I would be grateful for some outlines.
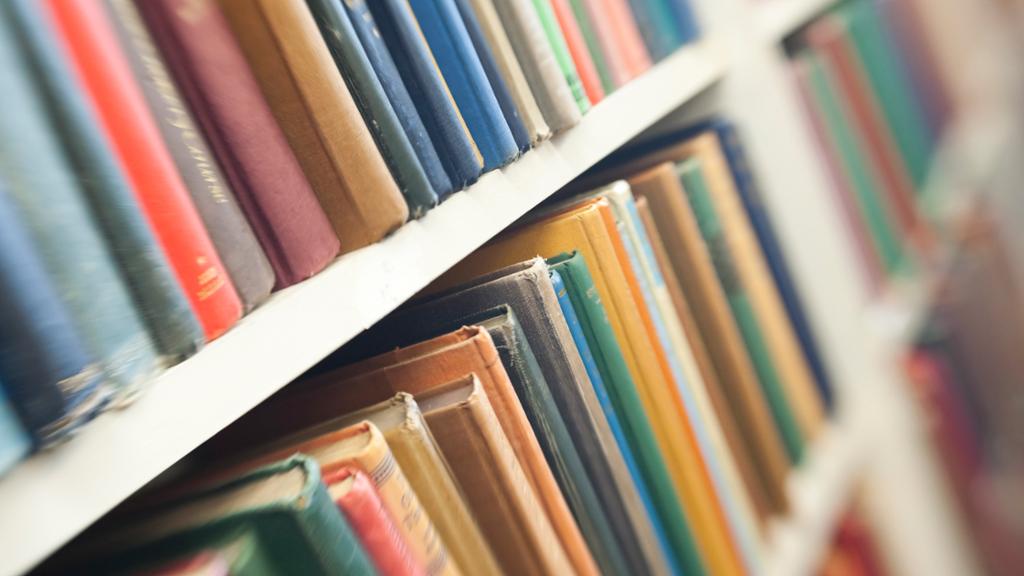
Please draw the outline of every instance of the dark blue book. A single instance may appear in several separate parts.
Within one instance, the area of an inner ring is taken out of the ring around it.
[[[518,148],[492,89],[457,8],[454,0],[407,0],[412,9],[435,60],[463,118],[483,158],[485,172],[502,167],[512,161],[518,154]]]
[[[680,33],[684,43],[688,43],[697,40],[701,34],[700,26],[692,7],[690,0],[668,0],[668,3],[674,17],[676,27]]]
[[[370,14],[400,76],[455,189],[462,189],[475,181],[482,173],[484,162],[448,89],[413,13],[406,0],[378,0],[368,5],[360,0],[344,2],[354,24]],[[362,42],[366,47],[365,33],[364,26],[356,26]],[[369,34],[375,33],[371,27]]]
[[[4,393],[2,382],[0,382],[0,476],[10,469],[28,453],[31,445],[28,437],[22,425]]]
[[[492,51],[486,40],[475,13],[470,5],[469,0],[455,0],[470,39],[482,65],[488,81],[497,99],[503,115],[520,152],[524,152],[530,148],[530,138],[504,78],[500,73]]]

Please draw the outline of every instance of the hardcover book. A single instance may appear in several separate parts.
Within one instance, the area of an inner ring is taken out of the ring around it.
[[[605,94],[602,77],[599,73],[595,60],[590,51],[582,29],[582,24],[578,22],[569,0],[550,0],[551,7],[560,29],[579,78],[590,104],[596,104],[604,98]]]
[[[252,530],[242,530],[210,543],[200,549],[185,553],[175,558],[163,562],[151,563],[129,570],[131,576],[246,576],[252,574],[273,574],[273,568],[261,549],[258,536]]]
[[[556,10],[556,14],[561,19],[562,13],[567,7],[571,12],[565,16],[573,18],[580,31],[581,37],[585,45],[585,49],[591,59],[598,77],[603,94],[607,95],[613,92],[617,87],[616,81],[612,71],[611,57],[606,55],[602,41],[596,26],[587,10],[585,0],[553,0],[553,6]],[[614,65],[623,65],[619,62]]]
[[[591,8],[595,23],[610,29],[606,34],[613,49],[621,52],[625,58],[625,69],[627,76],[621,81],[620,85],[642,74],[652,66],[652,55],[647,48],[636,18],[629,5],[629,0],[587,0]]]
[[[533,4],[559,67],[568,85],[581,114],[585,114],[593,103],[588,96],[581,80],[576,65],[568,48],[566,39],[559,25],[549,0],[532,0]]]
[[[617,88],[627,83],[634,75],[630,66],[629,57],[624,47],[620,47],[621,41],[619,36],[620,32],[617,27],[612,25],[612,13],[606,9],[605,0],[571,0],[579,22],[584,31],[588,30],[584,22],[590,23],[597,46],[591,45],[590,49],[592,53],[599,52],[605,64],[612,85]],[[635,22],[629,22],[627,26],[632,26],[635,33]],[[597,55],[593,57],[598,61]]]
[[[325,267],[338,254],[339,242],[285,137],[270,111],[248,66],[220,11],[212,1],[193,3],[183,0],[156,0],[136,4],[192,112],[205,135],[227,180],[276,274],[275,288],[287,287],[311,276]]]
[[[50,20],[80,83],[136,194],[136,198],[209,340],[220,336],[242,316],[241,302],[170,155],[120,46],[101,0],[54,0],[45,3]]]
[[[683,42],[681,31],[677,29],[675,19],[668,5],[666,0],[629,0],[629,4],[648,51],[655,62],[662,60],[674,51]]]
[[[341,252],[346,253],[378,241],[404,223],[408,216],[407,206],[323,39],[304,0],[218,0],[267,101],[341,242]]]

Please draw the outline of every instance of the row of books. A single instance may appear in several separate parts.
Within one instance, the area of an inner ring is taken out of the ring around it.
[[[206,444],[166,484],[138,497],[51,561],[51,571],[83,566],[118,573],[148,573],[157,565],[185,566],[217,557],[235,575],[300,567],[304,573],[706,574],[756,572],[772,520],[790,512],[787,478],[824,426],[834,400],[827,374],[735,129],[727,120],[716,118],[629,150],[598,167],[446,273],[423,292]]]
[[[125,405],[165,367],[192,355],[276,291],[312,276],[339,255],[373,243],[488,172],[504,166],[555,133],[574,125],[591,106],[698,34],[687,0],[381,0],[372,2],[329,0],[11,0],[0,7],[0,219],[4,236],[0,252],[1,317],[7,327],[0,336],[0,380],[18,418],[4,417],[12,433],[23,427],[30,441],[14,443],[0,469],[6,469],[26,450],[58,443],[106,407]]]

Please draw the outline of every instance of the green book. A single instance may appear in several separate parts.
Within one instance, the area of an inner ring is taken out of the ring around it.
[[[812,52],[804,52],[796,57],[807,65],[810,92],[822,118],[827,133],[839,157],[844,172],[854,193],[874,246],[887,272],[892,273],[899,270],[903,258],[901,243],[879,194],[881,187],[871,172],[866,159],[849,122],[849,115],[834,88],[835,83],[830,77],[830,73],[820,56]]]
[[[574,99],[581,113],[586,113],[590,107],[590,101],[586,94],[577,70],[569,52],[565,39],[558,24],[549,0],[531,0],[538,15],[555,57],[557,63],[565,78]]]
[[[714,207],[699,161],[693,157],[677,164],[676,168],[714,267],[767,399],[777,427],[780,431],[790,460],[798,464],[802,459],[804,451],[804,441],[784,391],[761,328],[748,295],[738,276],[723,228]]]
[[[560,255],[549,260],[550,267],[559,273],[575,310],[584,334],[631,451],[637,462],[643,485],[650,497],[654,510],[649,512],[664,534],[669,545],[664,548],[677,573],[694,574],[704,573],[700,556],[688,522],[681,506],[671,478],[624,357],[583,256],[574,253]]]
[[[589,53],[593,61],[606,96],[615,91],[616,86],[607,62],[598,36],[584,4],[584,0],[570,0],[570,5],[583,37]]]
[[[305,456],[295,455],[286,460],[258,469],[205,492],[191,496],[136,524],[109,534],[103,541],[88,543],[92,549],[103,548],[108,541],[107,552],[114,552],[105,562],[88,564],[102,573],[119,572],[128,567],[145,565],[170,560],[210,548],[221,548],[247,531],[255,536],[258,547],[248,553],[252,558],[253,574],[294,574],[330,576],[337,574],[372,576],[376,573],[355,534],[329,495],[321,479],[319,468],[315,461]]]

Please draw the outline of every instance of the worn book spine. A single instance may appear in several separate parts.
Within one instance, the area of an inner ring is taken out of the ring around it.
[[[594,102],[589,98],[570,50],[566,37],[557,20],[550,0],[533,0],[533,6],[538,16],[559,67],[582,115],[586,113]]]
[[[409,217],[406,204],[326,45],[304,0],[219,0],[220,5],[267,101],[341,242],[341,252],[345,253],[376,242],[399,227]]]
[[[593,66],[594,72],[597,76],[598,85],[600,89],[601,99],[615,90],[616,84],[602,47],[600,38],[582,0],[553,0],[552,3],[560,22],[571,17],[572,21],[569,26],[575,24],[579,31],[580,39],[583,43],[582,47]],[[578,64],[582,80],[587,74],[581,70],[587,66]]]
[[[323,479],[328,491],[352,528],[377,571],[381,574],[400,576],[426,576],[425,568],[415,561],[393,519],[384,505],[371,480],[362,472],[357,469],[346,467],[327,475]]]
[[[595,18],[604,18],[606,26],[611,28],[610,34],[615,40],[615,46],[624,54],[625,58],[627,76],[623,83],[642,74],[652,66],[653,58],[646,45],[636,18],[630,8],[628,0],[593,0],[594,8],[598,13]]]
[[[53,37],[53,33],[40,4],[31,0],[17,0],[3,4],[6,16],[16,23],[20,42],[52,119],[62,136],[60,140],[69,163],[78,175],[91,210],[125,277],[134,300],[161,354],[178,360],[197,351],[204,341],[203,332],[149,225],[119,164],[115,154],[78,83]]]
[[[325,0],[311,0],[308,4],[326,44],[381,152],[406,200],[410,214],[414,218],[419,218],[438,203],[438,194],[409,138],[370,61],[342,4]],[[442,173],[441,185],[445,188],[450,188],[450,182]],[[434,152],[431,145],[428,152]]]
[[[416,18],[406,0],[386,0],[362,5],[362,12],[371,14],[377,26],[377,32],[386,45],[437,150],[448,174],[456,189],[465,188],[477,180],[483,171],[484,159],[472,138],[465,120],[440,72],[440,68],[431,51]]]
[[[149,109],[153,113],[162,137],[237,291],[246,311],[250,311],[266,299],[273,288],[275,277],[268,261],[224,176],[166,66],[132,0],[105,0],[111,19],[134,75],[141,87]]]
[[[231,280],[205,229],[188,192],[161,137],[157,126],[126,60],[101,0],[72,0],[68,1],[47,1],[46,6],[66,52],[134,189],[137,199],[169,261],[205,332],[207,339],[214,339],[228,330],[241,316],[242,306]]]
[[[30,440],[28,435],[7,397],[4,391],[4,384],[0,381],[0,478],[19,461],[27,455],[31,447]]]
[[[306,279],[322,269],[338,254],[339,242],[284,136],[271,113],[247,64],[222,15],[213,1],[158,0],[136,3],[197,122],[203,130],[225,176],[276,274],[275,288],[282,288]]]
[[[580,16],[581,13],[586,15],[586,20],[592,27],[597,44],[597,48],[606,64],[611,83],[616,88],[620,87],[627,83],[633,76],[626,49],[620,45],[619,31],[612,24],[611,15],[605,6],[605,0],[572,0],[574,9],[581,22],[585,19]],[[591,47],[592,52],[596,49]]]
[[[509,126],[505,121],[496,97],[488,81],[479,57],[474,49],[463,21],[453,0],[406,0],[414,14],[429,48],[478,148],[483,156],[485,172],[502,167],[513,160],[519,154]]]
[[[558,537],[545,515],[538,512],[542,509],[477,379],[471,375],[467,379],[453,383],[460,396],[449,401],[445,396],[453,392],[453,386],[441,387],[432,394],[420,396],[417,400],[423,408],[424,416],[466,496],[504,571],[510,574],[573,574],[572,566],[558,543]]]

